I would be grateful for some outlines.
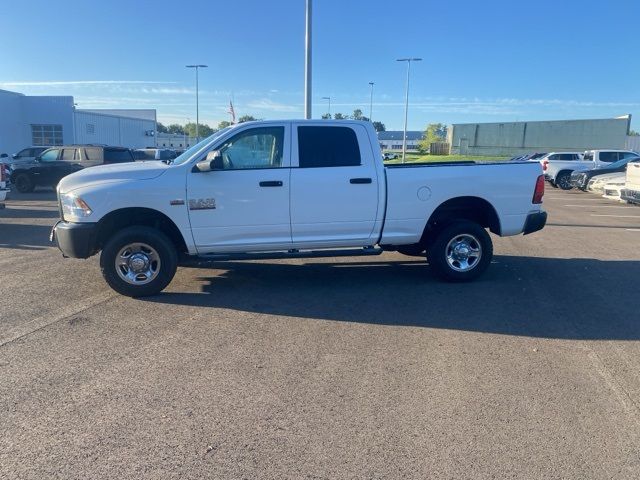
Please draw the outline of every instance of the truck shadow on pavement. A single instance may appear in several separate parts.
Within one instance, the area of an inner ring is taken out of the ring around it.
[[[546,338],[597,340],[640,340],[640,314],[636,300],[637,280],[640,276],[640,261],[604,261],[589,259],[559,259],[530,257],[496,256],[488,272],[480,280],[465,284],[449,284],[436,280],[424,262],[398,257],[398,261],[333,263],[285,263],[218,262],[207,268],[214,268],[217,275],[196,278],[205,283],[201,293],[165,293],[142,301],[147,301],[201,307],[211,307],[290,317],[396,326],[435,328]]]

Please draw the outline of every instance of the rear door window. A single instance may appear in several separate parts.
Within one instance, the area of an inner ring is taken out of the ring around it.
[[[66,161],[73,161],[77,159],[76,153],[76,149],[74,148],[66,148],[62,150],[61,160]]]
[[[304,168],[355,166],[361,165],[361,156],[358,142],[355,131],[348,127],[299,126],[298,131],[299,167]]]
[[[585,152],[584,157],[583,156],[584,161],[592,161],[594,160],[594,156],[593,152]]]

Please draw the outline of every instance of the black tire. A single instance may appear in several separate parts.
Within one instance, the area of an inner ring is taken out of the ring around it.
[[[556,178],[555,182],[558,187],[563,190],[571,190],[573,187],[570,182],[570,180],[571,172],[560,172],[556,177]]]
[[[464,282],[473,280],[480,276],[487,268],[492,260],[493,252],[492,240],[486,230],[476,223],[470,221],[462,220],[450,224],[442,229],[430,243],[427,249],[427,259],[436,276],[443,280],[450,282]],[[467,238],[470,247],[474,248],[478,247],[480,255],[475,261],[471,261],[467,268],[455,259],[449,260],[454,254],[451,244],[458,238]]]
[[[123,295],[131,297],[143,297],[158,294],[170,283],[176,272],[178,258],[176,248],[168,237],[158,230],[150,227],[140,226],[132,226],[117,232],[108,240],[103,249],[100,258],[100,265],[103,277],[112,289]],[[126,247],[138,243],[150,247],[158,257],[157,266],[157,271],[151,275],[152,279],[148,283],[134,284],[124,280],[115,263],[119,253]]]
[[[30,175],[26,173],[18,173],[13,177],[12,182],[20,193],[30,193],[34,191],[35,185]]]
[[[425,247],[420,244],[412,244],[410,245],[405,245],[397,247],[397,251],[402,254],[408,256],[420,257],[424,256],[425,251]]]
[[[549,183],[553,188],[558,188],[558,187],[554,181],[553,180],[549,180],[548,184]]]

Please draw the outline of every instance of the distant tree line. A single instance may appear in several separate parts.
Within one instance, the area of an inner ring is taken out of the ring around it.
[[[355,109],[352,115],[345,115],[341,113],[337,112],[332,116],[330,113],[323,114],[321,118],[324,119],[345,120],[351,119],[354,120],[371,121],[368,117],[364,116],[362,110],[358,109]],[[386,127],[382,122],[378,121],[374,121],[373,124],[374,128],[377,132],[386,131]]]
[[[166,126],[160,122],[156,122],[156,128],[157,132],[181,135],[185,135],[191,137],[196,137],[196,122],[191,122],[187,123],[184,125],[176,124],[170,124]],[[207,124],[200,123],[198,127],[198,133],[200,137],[208,137],[220,129],[223,129],[233,124],[228,121],[220,121],[216,128],[213,128]],[[250,115],[243,115],[238,119],[237,123],[240,123],[257,120],[256,118]]]

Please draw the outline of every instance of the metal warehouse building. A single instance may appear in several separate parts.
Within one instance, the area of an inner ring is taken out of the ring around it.
[[[156,110],[87,110],[75,108],[73,96],[29,96],[0,89],[0,153],[12,154],[28,146],[48,146],[68,144],[105,144],[115,146],[123,146],[132,148],[155,147],[156,123]]]
[[[631,119],[631,114],[620,117],[607,119],[494,123],[454,124],[449,131],[448,139],[452,152],[464,155],[497,155],[512,156],[534,152],[567,151],[582,151],[590,149],[626,149]]]

